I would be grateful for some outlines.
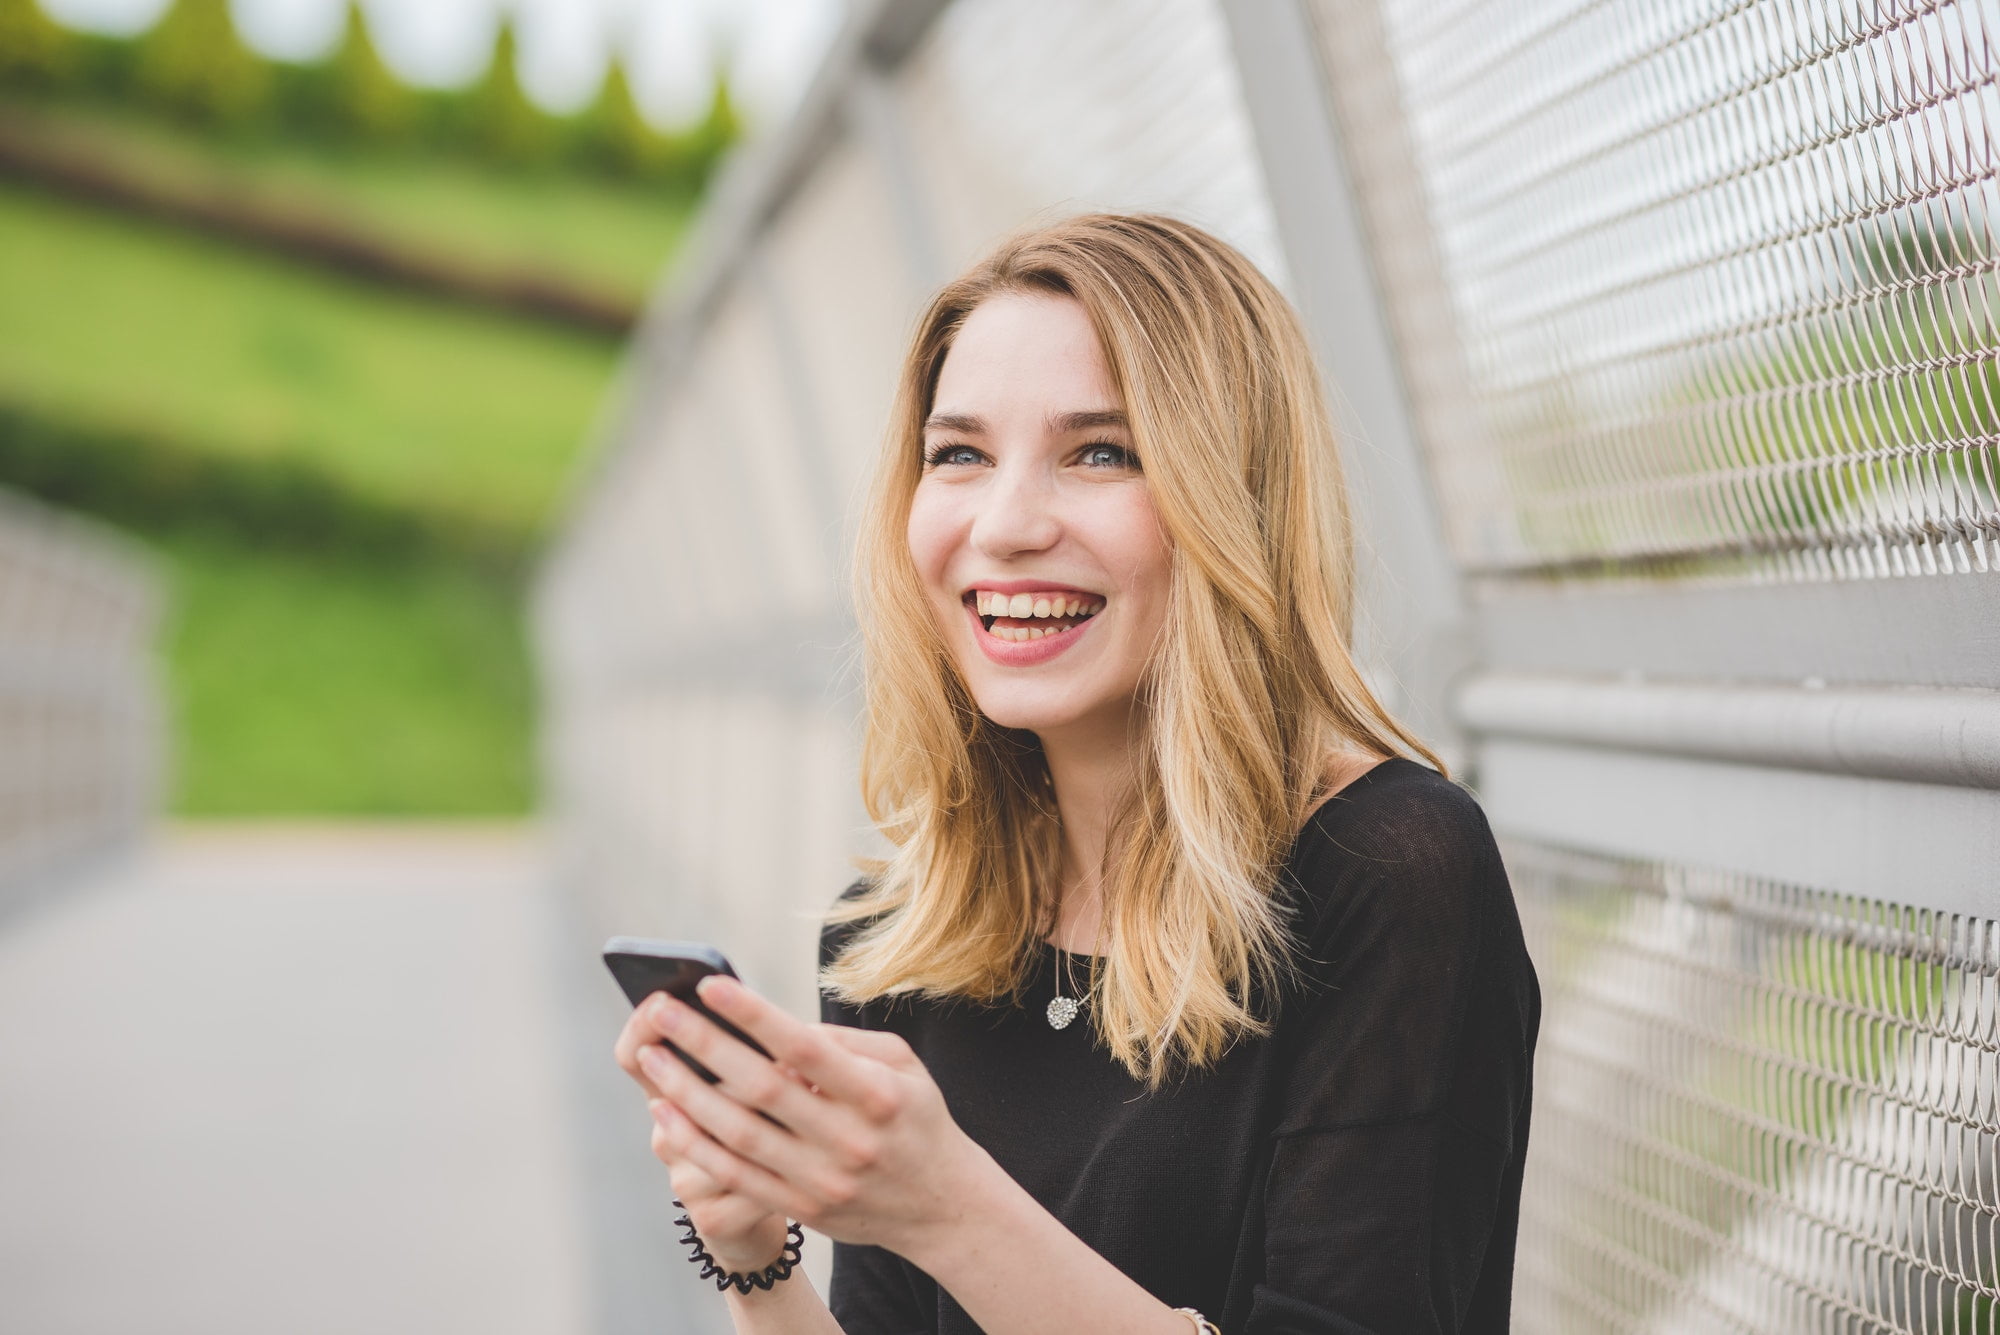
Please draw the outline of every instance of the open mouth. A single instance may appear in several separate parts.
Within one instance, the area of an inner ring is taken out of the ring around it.
[[[1073,630],[1103,610],[1106,601],[1100,597],[1063,591],[1005,594],[975,589],[965,595],[963,602],[976,613],[986,633],[1014,643],[1036,640]]]

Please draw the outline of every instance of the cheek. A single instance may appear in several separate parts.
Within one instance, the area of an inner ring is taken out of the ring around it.
[[[941,579],[953,546],[953,523],[947,507],[927,497],[920,490],[913,499],[906,526],[906,539],[911,556],[919,575],[928,586]]]
[[[1171,547],[1149,498],[1141,491],[1118,510],[1113,523],[1106,527],[1106,560],[1115,561],[1120,574],[1119,583],[1129,590],[1137,603],[1156,615],[1164,607],[1171,580]]]

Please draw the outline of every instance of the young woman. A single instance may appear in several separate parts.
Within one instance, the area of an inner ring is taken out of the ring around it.
[[[616,1055],[649,1094],[657,1153],[707,1253],[726,1271],[768,1278],[795,1219],[836,1239],[828,1301],[800,1275],[727,1295],[738,1332],[1288,1334],[1506,1329],[1539,997],[1502,864],[1481,810],[1371,694],[1348,654],[1352,580],[1347,506],[1317,371],[1290,306],[1238,252],[1193,226],[1154,216],[1086,216],[1019,236],[936,296],[911,348],[862,535],[856,581],[869,677],[863,792],[895,852],[840,898],[822,941],[823,1024],[798,1022],[733,980],[708,979],[702,1001],[762,1042],[770,1061],[662,993],[633,1013]],[[658,1046],[665,1038],[721,1076],[710,1087]]]

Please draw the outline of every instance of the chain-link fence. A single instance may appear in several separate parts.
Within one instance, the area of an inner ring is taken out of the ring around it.
[[[606,926],[741,941],[760,982],[808,1008],[813,922],[869,839],[854,796],[853,677],[842,565],[856,489],[882,427],[898,355],[924,292],[1016,225],[1092,206],[1161,208],[1215,228],[1280,278],[1304,315],[1332,383],[1363,531],[1360,654],[1392,703],[1463,765],[1504,842],[1548,995],[1516,1292],[1522,1330],[2000,1331],[2000,1104],[2000,343],[1995,194],[1999,14],[1990,2],[1283,0],[1076,5],[891,2],[860,6],[794,124],[739,170],[707,219],[704,248],[658,304],[632,365],[631,392],[540,589],[552,784],[570,833],[572,883]]]

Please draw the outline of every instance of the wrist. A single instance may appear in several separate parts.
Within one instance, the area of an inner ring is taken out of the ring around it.
[[[788,1220],[774,1215],[761,1222],[755,1230],[746,1236],[713,1241],[704,1239],[703,1244],[718,1265],[727,1270],[747,1274],[761,1272],[782,1259],[788,1240]]]
[[[921,1222],[901,1244],[889,1248],[944,1285],[953,1266],[983,1253],[982,1239],[996,1229],[1004,1230],[1022,1207],[1040,1208],[984,1148],[967,1138],[966,1148],[951,1172],[944,1175],[935,1194],[937,1206],[931,1217]]]
[[[719,1253],[701,1234],[686,1210],[672,1221],[683,1230],[680,1242],[689,1248],[689,1262],[699,1266],[701,1280],[713,1280],[719,1290],[733,1289],[746,1294],[754,1290],[769,1290],[791,1276],[802,1260],[803,1237],[800,1226],[779,1216],[765,1216],[751,1232],[751,1241],[737,1240],[722,1244]],[[764,1249],[753,1239],[769,1228],[773,1222],[783,1228],[783,1239],[775,1259],[762,1263],[741,1259],[762,1254]]]

